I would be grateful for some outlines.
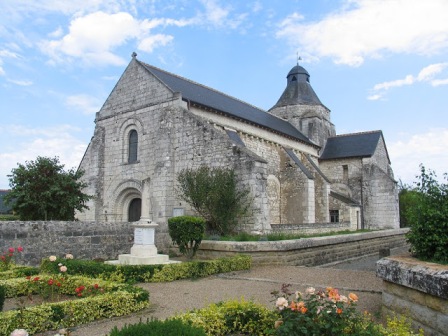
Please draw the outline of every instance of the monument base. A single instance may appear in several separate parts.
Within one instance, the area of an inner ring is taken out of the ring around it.
[[[148,265],[163,264],[178,263],[179,261],[170,260],[168,255],[159,254],[146,256],[138,256],[130,254],[122,254],[118,256],[118,260],[113,260],[105,261],[106,264],[117,265]]]

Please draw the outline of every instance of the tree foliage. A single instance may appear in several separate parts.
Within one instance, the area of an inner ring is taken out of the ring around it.
[[[247,213],[250,204],[249,193],[249,189],[238,187],[238,180],[233,170],[222,168],[210,168],[205,165],[196,170],[190,169],[185,169],[180,172],[177,179],[179,184],[178,190],[180,197],[194,208],[200,216],[206,220],[209,230],[223,235],[228,234],[233,232],[239,217]]]
[[[427,171],[424,166],[421,166],[421,174],[418,178],[416,186],[413,190],[413,206],[409,207],[406,212],[406,217],[409,222],[411,228],[407,235],[407,240],[411,245],[412,251],[416,257],[425,260],[430,260],[443,263],[448,263],[448,184],[439,182],[438,183],[436,174],[430,170]],[[445,172],[443,180],[447,181],[447,175]]]
[[[26,161],[24,165],[19,163],[17,168],[12,169],[12,174],[8,176],[11,190],[5,198],[6,203],[12,204],[13,211],[19,215],[21,220],[74,220],[75,210],[82,211],[89,208],[84,204],[93,197],[84,194],[82,191],[86,184],[78,180],[83,176],[84,172],[80,170],[76,171],[72,169],[64,172],[64,165],[59,163],[58,157],[52,158],[42,157],[38,156],[35,161]]]

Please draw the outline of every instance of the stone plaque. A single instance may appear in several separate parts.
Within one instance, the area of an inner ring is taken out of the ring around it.
[[[134,228],[134,244],[139,245],[143,245],[143,228]]]
[[[184,214],[184,208],[173,208],[173,217],[183,216]]]

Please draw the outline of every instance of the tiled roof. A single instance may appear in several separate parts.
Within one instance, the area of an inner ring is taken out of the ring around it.
[[[326,145],[319,160],[325,160],[358,157],[371,157],[374,153],[377,147],[378,143],[382,136],[382,131],[373,131],[371,132],[367,132],[339,135],[335,137],[328,138]]]
[[[174,92],[180,92],[184,100],[215,110],[230,117],[245,121],[247,122],[272,131],[301,141],[311,145],[316,146],[303,134],[288,122],[252,105],[205,86],[139,61],[144,67],[161,81]]]

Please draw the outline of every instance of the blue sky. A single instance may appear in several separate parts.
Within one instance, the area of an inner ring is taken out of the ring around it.
[[[419,172],[420,163],[436,171],[439,176],[448,171],[448,55],[448,0],[261,0],[257,1],[191,0],[96,0],[74,1],[50,0],[0,0],[0,189],[9,188],[7,175],[17,164],[43,156],[58,156],[67,168],[77,167],[93,133],[95,113],[99,110],[135,52],[140,60],[222,91],[266,110],[274,105],[285,88],[287,72],[296,64],[297,52],[302,58],[300,63],[311,75],[311,84],[322,102],[329,108],[338,134],[381,129],[384,134],[396,178],[411,184]]]

